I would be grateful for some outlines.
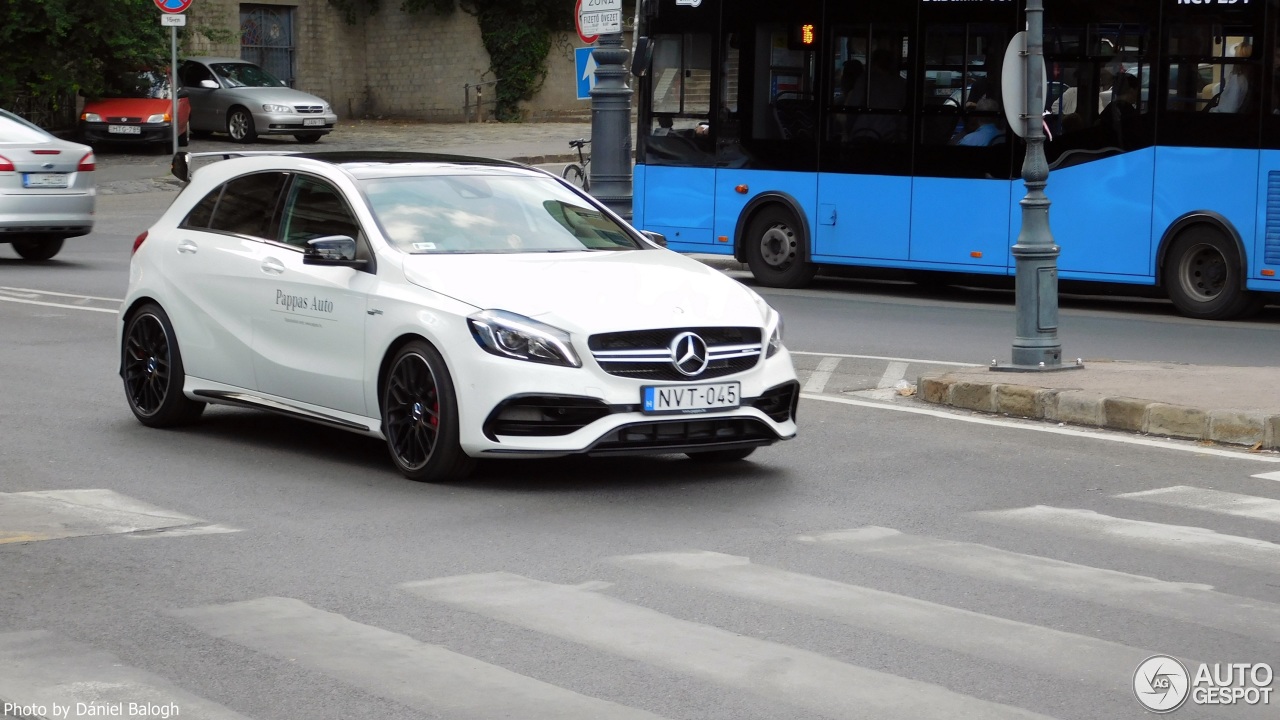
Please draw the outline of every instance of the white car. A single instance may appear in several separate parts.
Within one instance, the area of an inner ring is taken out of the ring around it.
[[[119,313],[120,369],[130,409],[143,424],[159,427],[192,422],[209,402],[253,407],[386,439],[395,466],[408,478],[432,481],[465,476],[475,459],[609,454],[684,453],[697,460],[741,460],[758,447],[794,437],[799,384],[782,336],[781,318],[757,293],[712,268],[661,247],[659,238],[642,235],[595,200],[547,173],[509,162],[404,153],[318,153],[238,156],[202,167],[162,217],[135,241],[128,291]],[[184,178],[191,154],[175,156],[175,172]]]

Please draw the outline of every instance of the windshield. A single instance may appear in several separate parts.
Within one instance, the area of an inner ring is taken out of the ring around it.
[[[388,239],[399,248],[413,254],[559,252],[593,250],[629,250],[641,247],[629,232],[552,178],[453,175],[380,178],[363,181],[363,187],[373,212]]]
[[[0,142],[7,143],[43,143],[55,139],[49,133],[20,117],[0,109]]]
[[[282,87],[286,84],[258,66],[248,63],[221,63],[210,66],[216,75],[224,81],[231,87]]]
[[[142,71],[138,72],[120,72],[106,78],[106,87],[102,93],[101,98],[137,98],[170,99],[168,78],[166,74],[152,71]]]

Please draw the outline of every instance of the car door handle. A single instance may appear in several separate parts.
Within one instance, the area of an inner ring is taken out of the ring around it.
[[[190,254],[195,254],[198,250],[198,246],[192,241],[184,239],[178,243],[177,250],[179,253]]]
[[[278,260],[274,258],[265,258],[261,265],[262,271],[269,274],[278,275],[284,273],[284,265]]]

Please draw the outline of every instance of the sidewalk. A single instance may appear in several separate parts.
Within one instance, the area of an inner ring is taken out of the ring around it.
[[[1258,449],[1280,450],[1280,367],[1237,367],[1186,365],[1169,363],[1086,360],[1083,369],[1043,373],[992,372],[984,366],[919,377],[917,394],[923,401],[984,412],[1155,435],[1242,445]]]

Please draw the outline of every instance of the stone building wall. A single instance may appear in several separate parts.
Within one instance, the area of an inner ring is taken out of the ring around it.
[[[460,10],[442,18],[428,13],[404,14],[393,1],[384,2],[378,13],[356,25],[348,25],[326,0],[258,0],[251,4],[287,6],[294,9],[295,87],[327,99],[341,117],[390,117],[445,121],[463,121],[464,85],[494,80],[476,19]],[[582,45],[575,33],[565,33],[555,39],[547,61],[548,74],[542,89],[532,100],[521,105],[526,118],[533,119],[590,118],[589,100],[577,100],[573,48]],[[189,26],[182,54],[240,57],[240,3],[236,0],[201,0],[189,10]],[[202,28],[217,28],[231,40],[217,43],[198,32]],[[485,85],[486,113],[492,114],[493,85]]]

